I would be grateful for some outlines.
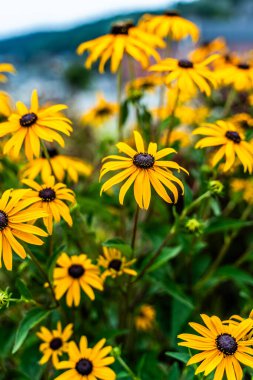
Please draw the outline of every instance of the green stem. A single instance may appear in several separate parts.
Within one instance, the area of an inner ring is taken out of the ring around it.
[[[118,136],[119,140],[121,140],[123,139],[122,122],[122,112],[121,107],[122,89],[122,64],[120,64],[117,75],[117,101],[119,109],[118,118]]]
[[[47,160],[51,170],[52,174],[53,175],[54,175],[54,171],[50,157],[46,146],[44,142],[42,141],[44,140],[41,140],[41,144],[43,152]]]
[[[229,114],[236,97],[237,94],[234,88],[231,88],[231,89],[227,97],[226,102],[224,107],[223,116],[223,117],[227,117]]]
[[[138,205],[137,205],[135,213],[133,226],[132,237],[131,243],[132,253],[132,257],[134,253],[134,251],[136,239],[137,230],[139,214],[139,210],[140,210]]]
[[[137,377],[126,363],[122,358],[121,356],[117,355],[116,359],[117,359],[119,363],[129,375],[132,380],[141,380],[141,379]]]
[[[174,106],[170,116],[171,116],[170,122],[167,128],[167,133],[166,137],[165,146],[169,146],[170,141],[171,133],[173,129],[173,122],[175,115],[176,110],[178,105],[179,99],[179,94],[180,92],[178,88],[177,93]]]

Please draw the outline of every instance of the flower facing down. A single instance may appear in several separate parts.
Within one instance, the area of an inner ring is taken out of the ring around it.
[[[59,356],[68,351],[68,341],[73,333],[73,324],[68,324],[63,330],[62,327],[61,322],[58,322],[55,330],[50,331],[45,327],[41,327],[41,331],[36,334],[44,343],[41,343],[39,348],[43,355],[39,362],[40,365],[47,363],[51,357],[54,367],[57,367],[59,360]]]
[[[248,331],[253,327],[253,319],[247,319],[237,325],[224,325],[218,317],[214,316],[210,317],[203,314],[201,316],[206,326],[196,323],[190,323],[190,326],[201,335],[187,334],[182,334],[177,336],[184,341],[177,344],[192,349],[197,350],[202,352],[195,355],[188,361],[187,365],[201,363],[198,367],[195,372],[196,375],[203,372],[206,377],[215,369],[214,380],[222,380],[225,373],[228,380],[242,380],[243,374],[240,363],[253,368],[253,350],[248,346],[252,346],[253,340],[243,340]]]
[[[44,242],[39,238],[36,235],[45,237],[48,234],[41,229],[28,223],[36,219],[47,216],[46,212],[40,208],[27,208],[34,201],[27,200],[23,200],[24,197],[30,190],[14,190],[16,191],[6,190],[0,199],[0,268],[2,265],[2,258],[6,268],[12,271],[12,250],[23,260],[26,256],[26,252],[24,247],[20,244],[19,239],[27,243],[37,245],[42,245]]]
[[[21,170],[21,175],[23,178],[34,179],[40,175],[44,184],[50,176],[54,175],[58,181],[63,182],[66,176],[70,180],[74,182],[78,182],[79,175],[85,176],[89,176],[92,171],[92,166],[84,161],[78,158],[64,155],[60,154],[56,148],[46,147],[50,158],[51,166],[47,159],[43,153],[41,158],[35,159],[27,163]]]
[[[134,196],[136,201],[140,208],[144,209],[148,209],[151,197],[151,184],[159,196],[169,203],[176,203],[178,199],[178,189],[173,182],[177,183],[180,187],[183,194],[184,188],[183,183],[172,173],[171,169],[187,171],[183,168],[173,161],[161,160],[160,159],[176,151],[171,148],[167,148],[157,151],[157,144],[150,142],[146,152],[143,140],[139,132],[134,131],[135,142],[137,150],[132,149],[128,144],[121,142],[116,145],[118,149],[128,156],[124,156],[112,155],[107,157],[102,161],[106,161],[103,165],[101,170],[100,179],[107,173],[111,171],[121,171],[104,183],[101,189],[101,194],[109,189],[113,186],[125,180],[124,184],[121,187],[119,194],[119,201],[122,205],[126,193],[132,184],[134,184]],[[166,188],[169,189],[173,196],[173,201],[168,194]],[[112,159],[113,161],[106,160]]]
[[[16,71],[13,65],[8,63],[1,63],[0,66],[0,82],[5,82],[7,81],[7,77],[5,73],[16,73]]]
[[[234,164],[237,156],[241,162],[244,168],[244,172],[249,171],[249,173],[252,173],[253,167],[253,149],[252,145],[248,142],[244,140],[244,136],[233,123],[220,120],[215,123],[204,123],[201,127],[197,128],[193,131],[193,134],[198,134],[202,135],[207,136],[199,140],[196,145],[196,148],[201,148],[221,146],[218,150],[214,155],[212,159],[212,164],[213,168],[225,156],[225,164],[222,171],[228,171]]]
[[[72,220],[69,208],[64,201],[72,202],[72,205],[75,201],[75,196],[72,190],[66,187],[66,185],[62,183],[55,183],[55,179],[53,176],[49,176],[45,183],[41,185],[32,180],[28,179],[24,179],[22,182],[31,188],[31,191],[24,196],[28,198],[33,199],[33,208],[41,208],[45,210],[48,216],[43,217],[43,221],[47,229],[49,234],[52,234],[53,228],[53,221],[59,223],[62,217],[66,221],[69,226],[72,226]]]
[[[150,71],[165,73],[164,80],[166,85],[170,85],[170,84],[175,82],[177,88],[181,91],[186,91],[192,93],[198,88],[199,90],[209,96],[211,95],[211,89],[217,87],[217,81],[213,72],[208,68],[208,64],[214,61],[219,55],[212,55],[205,60],[201,62],[195,63],[187,59],[179,59],[169,58],[165,59],[154,65],[150,67]]]
[[[137,260],[133,260],[127,261],[126,257],[122,255],[122,254],[118,249],[114,248],[107,247],[103,247],[103,255],[100,256],[98,260],[98,265],[104,268],[105,268],[105,270],[100,278],[105,279],[106,277],[110,277],[115,278],[124,274],[135,276],[137,275],[137,272],[129,267]]]
[[[100,74],[104,72],[104,67],[107,61],[111,58],[111,64],[110,68],[112,73],[115,73],[118,69],[125,53],[129,55],[141,64],[143,68],[148,68],[150,56],[157,60],[161,59],[155,48],[160,47],[160,48],[165,47],[165,43],[158,37],[153,34],[148,33],[137,27],[130,21],[126,21],[113,24],[110,33],[90,41],[80,44],[76,52],[80,55],[87,51],[89,55],[84,66],[88,69],[91,69],[92,64],[100,58],[99,70]]]
[[[102,281],[99,275],[99,269],[96,265],[92,264],[91,260],[84,254],[69,256],[65,253],[62,253],[58,259],[53,274],[54,283],[56,299],[60,300],[66,292],[66,303],[70,308],[73,304],[77,307],[80,303],[81,295],[80,288],[84,291],[91,300],[95,299],[93,288],[103,291]]]
[[[106,340],[102,338],[93,348],[89,348],[88,345],[87,338],[83,335],[80,340],[79,348],[72,340],[69,344],[68,354],[69,356],[69,360],[60,362],[57,367],[59,369],[66,369],[68,370],[54,379],[57,380],[116,380],[116,375],[113,370],[107,367],[115,361],[114,357],[108,356],[113,348],[110,346],[104,347]]]
[[[16,110],[9,116],[8,121],[1,123],[0,133],[0,137],[10,134],[12,134],[12,136],[6,143],[4,147],[4,154],[7,154],[11,151],[13,151],[14,156],[17,157],[24,142],[25,150],[25,154],[28,160],[32,160],[34,156],[39,157],[40,155],[40,139],[50,142],[56,141],[63,147],[65,142],[59,132],[69,136],[72,129],[70,120],[63,116],[59,115],[59,112],[67,108],[67,106],[62,104],[51,106],[47,108],[40,108],[39,105],[37,91],[34,89],[31,99],[31,106],[29,109],[20,101],[16,103]]]
[[[86,112],[82,115],[81,120],[82,124],[97,127],[101,126],[103,124],[109,120],[115,115],[117,114],[118,110],[118,105],[119,104],[106,101],[106,100],[100,93],[98,96],[97,104],[92,108]]]
[[[144,304],[139,308],[138,313],[135,318],[135,325],[137,330],[147,331],[152,329],[154,326],[154,324],[156,316],[156,312],[153,306],[146,304]]]

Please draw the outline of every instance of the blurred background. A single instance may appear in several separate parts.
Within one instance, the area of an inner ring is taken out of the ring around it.
[[[1,87],[13,96],[14,100],[20,99],[27,101],[33,88],[37,88],[41,97],[55,101],[67,101],[74,111],[83,111],[93,104],[97,91],[104,91],[108,100],[114,100],[115,94],[113,90],[115,78],[108,73],[104,75],[99,75],[95,66],[92,72],[88,72],[83,68],[84,57],[78,57],[75,52],[78,45],[82,42],[92,39],[109,32],[112,23],[121,19],[132,19],[136,22],[143,13],[161,13],[169,9],[177,9],[183,16],[197,23],[202,32],[201,42],[208,41],[218,36],[224,36],[232,50],[242,51],[253,47],[253,0],[202,0],[174,2],[167,0],[128,0],[124,3],[116,0],[92,0],[88,1],[72,0],[65,2],[58,0],[45,0],[38,2],[31,0],[18,1],[10,0],[3,3],[1,7],[0,40],[0,61],[13,63],[17,70],[17,74]],[[177,54],[184,55],[193,47],[189,41],[185,41]]]

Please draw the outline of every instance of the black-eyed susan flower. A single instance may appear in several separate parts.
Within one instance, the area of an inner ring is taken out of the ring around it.
[[[81,118],[81,122],[85,125],[89,125],[91,126],[98,127],[102,125],[108,121],[114,116],[118,113],[119,108],[117,103],[108,102],[104,97],[102,94],[99,94],[97,98],[97,104],[89,110],[83,114]]]
[[[63,361],[58,364],[58,369],[68,369],[67,371],[57,377],[55,380],[65,380],[69,379],[74,380],[116,380],[116,375],[114,371],[108,367],[111,364],[115,361],[114,357],[108,356],[113,348],[110,346],[104,347],[106,340],[102,338],[93,348],[89,348],[88,345],[87,338],[83,335],[80,340],[79,348],[74,341],[69,343],[69,351],[68,349],[69,361]]]
[[[186,88],[188,92],[193,93],[198,89],[203,92],[209,97],[211,93],[211,89],[217,87],[217,81],[215,76],[213,72],[208,68],[208,64],[214,61],[217,57],[217,55],[212,55],[205,60],[199,63],[195,63],[187,59],[181,59],[167,58],[152,66],[151,66],[149,70],[156,72],[164,73],[164,81],[166,85],[170,85],[172,82],[182,93]]]
[[[173,40],[179,41],[186,38],[190,36],[194,42],[197,42],[199,38],[199,30],[196,24],[184,18],[176,11],[172,10],[168,10],[161,15],[152,15],[148,14],[143,16],[139,23],[140,27],[147,31],[156,35],[162,38],[169,37]]]
[[[218,150],[214,155],[212,159],[212,165],[213,167],[222,160],[225,155],[225,164],[222,171],[228,171],[234,164],[237,156],[244,168],[244,171],[249,171],[249,173],[252,173],[253,167],[253,148],[251,144],[245,140],[243,135],[233,123],[220,120],[215,123],[204,123],[202,127],[196,128],[193,132],[193,134],[198,134],[206,136],[197,142],[196,148],[201,148],[221,146]]]
[[[253,64],[248,63],[243,61],[236,64],[231,65],[224,70],[220,72],[221,79],[222,79],[224,84],[227,85],[232,85],[236,91],[245,91],[252,90],[253,86]]]
[[[5,82],[9,79],[8,78],[5,73],[12,73],[12,74],[16,72],[16,71],[13,65],[8,63],[1,63],[0,66],[0,82]]]
[[[246,130],[249,128],[253,128],[253,119],[251,115],[247,113],[236,113],[238,114],[234,114],[229,120],[233,123],[239,127],[240,127],[244,130]]]
[[[151,330],[154,326],[156,316],[156,312],[153,306],[147,304],[143,304],[139,309],[136,316],[134,320],[135,324],[137,330],[146,331]]]
[[[238,195],[238,193],[241,193],[242,197],[247,203],[252,204],[253,204],[253,180],[252,178],[246,179],[239,178],[235,178],[231,180],[231,186],[232,192]]]
[[[143,68],[148,68],[150,56],[156,60],[160,59],[159,55],[155,49],[155,48],[160,47],[160,48],[165,47],[165,43],[158,37],[153,34],[148,33],[137,27],[130,20],[125,22],[120,22],[113,25],[109,34],[103,36],[87,42],[80,44],[76,52],[80,55],[87,51],[88,51],[89,55],[84,66],[88,69],[91,69],[92,64],[100,58],[99,70],[100,74],[104,72],[104,67],[107,61],[111,58],[111,63],[110,68],[112,73],[115,73],[118,69],[124,55],[127,54],[140,63]]]
[[[70,189],[63,183],[55,183],[55,177],[51,176],[47,178],[44,184],[41,185],[32,180],[28,179],[21,181],[32,189],[25,195],[26,198],[31,199],[33,209],[44,209],[47,216],[43,217],[43,222],[46,227],[49,234],[52,234],[53,230],[53,221],[58,222],[63,218],[67,223],[71,227],[73,223],[70,213],[69,206],[65,202],[65,201],[69,202],[73,204],[75,201],[75,197],[74,192]]]
[[[56,299],[60,300],[66,292],[66,303],[70,308],[73,304],[77,307],[80,303],[81,295],[81,289],[92,300],[96,299],[93,289],[94,288],[101,291],[103,290],[102,281],[99,275],[100,273],[99,269],[96,265],[92,264],[91,260],[84,254],[69,256],[65,253],[62,253],[58,259],[53,274],[54,283]]]
[[[62,104],[51,106],[47,108],[40,108],[39,105],[37,90],[34,90],[31,97],[31,107],[28,109],[25,104],[19,101],[16,104],[16,110],[12,112],[7,121],[1,124],[0,133],[0,137],[10,134],[13,136],[5,143],[4,150],[4,154],[8,154],[12,149],[15,156],[17,157],[24,142],[25,154],[28,160],[32,160],[34,156],[39,158],[40,154],[40,139],[50,142],[57,141],[63,148],[64,144],[64,141],[62,137],[58,132],[64,133],[65,135],[69,136],[72,129],[70,120],[63,116],[59,115],[59,112],[67,108],[67,106]]]
[[[147,75],[147,76],[134,79],[134,80],[128,82],[126,86],[126,91],[129,96],[133,96],[135,94],[141,94],[146,92],[150,92],[154,91],[156,87],[162,84],[162,82],[161,78],[153,75]]]
[[[58,181],[62,182],[65,179],[66,175],[68,179],[74,182],[78,182],[79,175],[85,176],[89,176],[92,171],[92,166],[84,161],[78,158],[64,155],[60,154],[56,148],[52,147],[47,147],[48,154],[50,158],[51,166],[49,163],[43,152],[41,159],[40,157],[29,162],[22,168],[21,173],[22,178],[34,179],[38,176],[41,176],[43,182],[45,183],[50,176],[54,175]]]
[[[101,194],[120,182],[125,181],[120,190],[119,195],[119,201],[122,205],[126,193],[132,184],[134,184],[134,196],[136,201],[140,208],[144,209],[148,209],[151,197],[151,184],[159,196],[169,203],[176,203],[178,199],[178,192],[177,188],[173,182],[176,182],[181,188],[183,193],[184,189],[183,183],[172,173],[171,169],[187,171],[175,162],[160,159],[172,153],[175,153],[175,149],[167,148],[157,151],[157,144],[150,142],[147,150],[145,150],[143,140],[139,132],[134,131],[136,150],[135,150],[125,143],[121,142],[116,145],[118,150],[126,154],[127,156],[112,155],[104,158],[104,162],[101,170],[100,179],[107,173],[111,171],[121,171],[104,183],[101,189]],[[166,188],[173,194],[173,202],[167,192]],[[112,159],[111,162],[106,160]]]
[[[195,372],[196,375],[202,372],[206,376],[215,370],[214,379],[219,380],[223,379],[224,374],[228,380],[242,380],[243,374],[240,363],[253,368],[253,350],[248,346],[252,346],[253,340],[243,340],[248,331],[253,327],[253,319],[247,319],[235,326],[231,325],[228,326],[223,324],[219,318],[215,316],[210,317],[206,315],[202,314],[201,317],[203,319],[205,326],[197,323],[190,323],[191,327],[201,335],[189,334],[182,334],[177,336],[184,341],[177,344],[202,352],[195,355],[188,361],[187,365],[195,364],[201,362]]]
[[[209,56],[215,53],[219,53],[220,54],[224,53],[227,49],[226,42],[221,36],[210,41],[203,41],[194,51],[190,53],[190,59],[194,62],[201,62],[207,58]]]
[[[73,324],[68,324],[63,330],[60,320],[57,324],[57,328],[51,331],[45,327],[41,327],[40,332],[37,332],[37,336],[43,341],[40,345],[39,349],[43,355],[39,362],[40,366],[46,363],[51,359],[54,367],[57,367],[59,360],[59,356],[62,356],[63,352],[68,352],[68,342],[73,333]]]
[[[130,268],[131,264],[132,266],[136,260],[135,259],[128,261],[127,262],[127,257],[123,256],[122,252],[115,248],[107,247],[103,247],[103,255],[100,255],[98,259],[98,265],[105,269],[101,276],[102,279],[106,279],[104,278],[109,277],[115,278],[124,274],[134,276],[138,275],[136,271]]]
[[[8,93],[4,92],[5,91],[0,91],[0,115],[5,117],[9,117],[13,110],[14,109],[12,100]]]
[[[239,315],[232,315],[229,319],[229,320],[222,321],[223,324],[228,325],[233,324],[231,325],[237,326],[247,318],[244,318]],[[253,329],[250,329],[250,330],[246,332],[246,335],[242,338],[245,340],[247,340],[252,339],[253,335]],[[252,309],[248,317],[249,318],[253,320],[253,311]]]
[[[46,237],[48,234],[41,229],[28,223],[36,219],[47,216],[46,212],[40,208],[33,209],[27,207],[31,205],[34,202],[30,200],[24,200],[24,196],[28,194],[30,190],[14,190],[16,191],[6,190],[0,199],[0,268],[2,265],[2,259],[7,270],[12,270],[12,254],[13,250],[22,260],[26,257],[26,252],[24,247],[20,244],[19,240],[34,245],[42,245],[43,241],[35,235]]]

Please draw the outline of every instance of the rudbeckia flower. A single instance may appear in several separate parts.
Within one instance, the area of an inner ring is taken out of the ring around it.
[[[177,344],[179,345],[202,352],[195,355],[188,361],[187,365],[201,363],[198,367],[195,372],[196,375],[202,372],[204,372],[205,377],[215,370],[214,376],[214,380],[222,380],[224,375],[225,375],[228,380],[242,380],[243,376],[243,372],[240,363],[247,365],[245,366],[253,367],[253,350],[249,347],[253,345],[253,340],[244,340],[245,335],[253,328],[253,319],[247,319],[240,323],[236,326],[232,325],[227,326],[223,324],[219,318],[215,316],[210,317],[206,315],[202,314],[201,317],[203,319],[205,326],[197,323],[190,323],[190,326],[201,335],[189,334],[182,334],[177,337],[184,341]]]
[[[223,37],[218,37],[213,40],[209,41],[203,41],[195,50],[190,53],[190,59],[194,62],[201,62],[207,58],[209,56],[215,53],[221,53],[225,52],[227,48],[226,46],[226,42]]]
[[[2,73],[16,73],[16,71],[13,65],[8,63],[1,63],[0,66],[0,82],[6,82],[8,79],[6,75]]]
[[[61,299],[66,292],[66,303],[70,308],[73,304],[77,307],[80,303],[81,296],[80,287],[84,291],[91,300],[95,299],[93,288],[103,291],[102,281],[99,275],[99,269],[96,265],[92,264],[91,260],[84,254],[69,256],[65,253],[62,253],[58,259],[53,274],[53,278],[55,290],[55,295],[57,300]]]
[[[240,113],[233,115],[230,119],[230,121],[240,128],[244,129],[242,130],[246,130],[249,128],[253,128],[253,119],[251,115],[246,113]]]
[[[139,24],[141,28],[162,38],[169,37],[173,40],[179,41],[186,38],[186,37],[190,36],[194,42],[197,42],[199,38],[199,30],[197,26],[192,22],[182,17],[178,12],[173,10],[167,11],[161,15],[144,15]]]
[[[206,136],[197,142],[196,148],[200,148],[221,146],[218,150],[214,155],[212,161],[213,168],[225,156],[226,161],[224,166],[223,171],[227,171],[234,165],[236,157],[237,156],[243,165],[245,173],[248,170],[251,174],[253,169],[253,146],[249,142],[245,141],[243,134],[239,132],[235,125],[229,122],[220,120],[215,123],[204,123],[202,127],[196,128],[193,132],[193,134],[198,134]]]
[[[156,87],[162,84],[162,82],[161,78],[153,75],[148,75],[148,76],[137,78],[133,80],[128,82],[126,86],[126,92],[127,92],[129,96],[131,96],[136,93],[141,92],[141,93],[146,92],[150,92],[154,91]]]
[[[38,364],[42,365],[46,363],[51,359],[54,366],[56,368],[59,362],[59,358],[64,352],[68,352],[68,341],[73,333],[73,324],[68,324],[63,330],[62,327],[61,322],[57,322],[57,328],[51,331],[45,327],[41,327],[40,332],[37,333],[37,336],[44,342],[40,344],[39,350],[43,353],[43,355]]]
[[[10,113],[11,114],[14,107],[13,108],[12,100],[8,93],[4,92],[5,91],[0,91],[0,115],[2,115],[6,117],[9,117]]]
[[[6,122],[1,123],[0,133],[0,137],[10,134],[12,134],[12,136],[6,143],[4,147],[4,154],[8,154],[13,149],[13,155],[17,157],[24,142],[25,147],[25,154],[28,160],[32,160],[34,156],[39,157],[40,155],[40,139],[50,142],[57,141],[63,148],[64,144],[64,140],[58,132],[61,132],[68,136],[69,136],[72,129],[70,120],[58,114],[58,112],[67,108],[67,106],[60,104],[40,109],[38,99],[37,91],[34,89],[31,99],[31,106],[29,110],[21,101],[16,103],[16,111],[13,111]]]
[[[182,93],[186,88],[188,92],[193,93],[197,88],[208,96],[210,96],[212,87],[216,88],[217,84],[214,73],[208,68],[208,64],[216,59],[218,55],[213,55],[200,63],[195,63],[187,59],[179,59],[169,58],[165,59],[154,65],[150,67],[150,71],[160,72],[165,73],[164,81],[166,85],[170,85],[171,83],[175,83],[177,87]]]
[[[26,256],[26,252],[24,247],[20,244],[18,240],[21,240],[27,243],[37,245],[42,245],[44,242],[35,235],[46,237],[47,233],[35,226],[27,223],[39,218],[48,216],[44,210],[38,208],[34,209],[32,208],[26,209],[34,201],[27,200],[23,200],[25,195],[29,194],[29,190],[14,190],[16,191],[6,190],[0,199],[0,268],[2,265],[2,259],[7,270],[12,270],[12,250],[23,260]]]
[[[116,375],[113,370],[107,366],[111,364],[116,360],[112,356],[108,356],[113,348],[110,346],[104,347],[106,340],[102,338],[93,348],[89,348],[88,345],[87,338],[83,335],[80,340],[79,349],[74,341],[70,342],[69,345],[68,356],[69,354],[69,360],[60,362],[57,369],[68,369],[67,371],[60,375],[55,378],[55,380],[69,380],[67,379],[76,380],[116,380]]]
[[[137,330],[147,331],[152,329],[154,326],[154,324],[156,316],[156,312],[153,306],[147,304],[143,304],[139,309],[137,314],[134,320],[135,321],[135,325]]]
[[[118,104],[106,101],[103,95],[99,94],[97,98],[97,104],[89,110],[83,114],[81,118],[81,122],[85,125],[89,125],[91,126],[98,127],[100,126],[109,120],[115,115],[117,114],[118,110],[119,109]]]
[[[126,257],[122,255],[121,251],[117,249],[108,247],[103,247],[103,255],[99,256],[98,263],[98,265],[104,268],[105,268],[105,270],[100,278],[105,279],[106,277],[110,277],[115,278],[124,274],[135,276],[137,275],[137,272],[129,267],[136,261],[135,259],[128,261],[127,261]]]
[[[73,223],[70,213],[69,207],[63,202],[66,201],[73,203],[75,202],[75,197],[74,193],[71,189],[67,188],[65,184],[61,183],[55,183],[55,178],[52,176],[50,176],[45,183],[41,185],[32,180],[28,179],[21,181],[32,189],[25,195],[26,198],[30,198],[33,205],[33,209],[44,209],[48,216],[43,217],[43,222],[46,227],[49,234],[51,235],[53,231],[53,221],[58,222],[63,218],[67,223],[71,227]]]
[[[124,55],[127,54],[140,63],[143,68],[148,68],[150,56],[157,60],[161,59],[155,48],[159,47],[161,48],[165,47],[165,43],[158,37],[152,34],[148,33],[137,27],[130,21],[125,22],[120,22],[113,25],[109,34],[103,36],[87,42],[80,44],[76,52],[80,55],[87,51],[88,51],[89,55],[84,66],[88,69],[91,69],[92,64],[100,58],[99,70],[100,74],[104,72],[104,67],[107,61],[111,58],[111,63],[110,68],[112,73],[115,73],[118,69]]]
[[[124,198],[126,193],[132,184],[134,184],[134,196],[137,203],[141,209],[148,209],[151,197],[151,184],[159,196],[169,203],[176,203],[178,199],[178,189],[173,182],[176,182],[181,188],[183,193],[184,189],[183,183],[172,173],[171,169],[187,171],[175,162],[160,159],[172,153],[175,153],[175,149],[167,148],[157,151],[157,144],[150,142],[147,150],[145,150],[143,140],[139,132],[134,131],[136,150],[135,150],[125,143],[121,142],[116,145],[118,150],[126,154],[127,156],[110,155],[102,161],[113,160],[104,163],[101,170],[100,179],[107,173],[111,171],[121,171],[104,183],[101,189],[101,194],[109,189],[116,184],[126,180],[120,189],[119,198],[120,204],[123,204]],[[168,188],[173,195],[173,202],[168,194],[165,188]]]
[[[242,198],[249,204],[253,204],[253,180],[252,178],[248,179],[234,178],[231,182],[231,186],[233,193],[235,193],[237,197],[239,192],[240,193],[242,194]]]
[[[225,70],[223,70],[223,74],[224,78],[221,77],[223,80],[225,85],[232,85],[236,91],[245,91],[252,90],[253,88],[253,65],[245,62],[240,62],[235,65],[231,65]]]
[[[29,162],[22,168],[21,173],[22,178],[35,179],[39,174],[41,177],[44,184],[50,176],[54,175],[58,181],[63,182],[66,175],[70,180],[74,182],[78,182],[79,175],[89,176],[92,171],[92,166],[84,161],[75,157],[68,156],[60,154],[56,148],[47,147],[48,154],[50,158],[51,166],[45,157],[43,152],[41,159],[40,157]]]

